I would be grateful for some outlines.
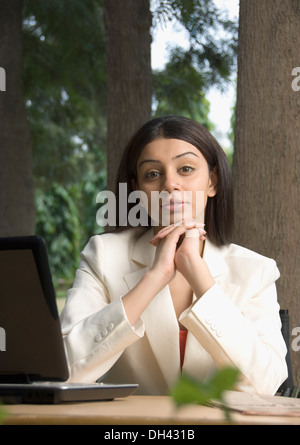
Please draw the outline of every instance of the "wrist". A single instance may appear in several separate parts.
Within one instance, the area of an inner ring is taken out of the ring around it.
[[[152,268],[144,275],[145,280],[149,281],[149,282],[151,286],[156,288],[158,292],[169,283],[170,280],[168,278],[163,272],[157,268]]]
[[[189,283],[193,290],[195,294],[198,298],[201,298],[203,294],[207,292],[215,283],[215,281],[211,274],[209,269],[205,261],[201,257],[200,260],[196,262],[191,263],[189,267],[185,271],[184,275],[186,279]]]

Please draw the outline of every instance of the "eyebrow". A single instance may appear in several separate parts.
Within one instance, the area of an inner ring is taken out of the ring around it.
[[[172,158],[172,162],[173,161],[177,159],[188,155],[192,155],[198,158],[200,157],[195,153],[193,152],[184,152]],[[161,161],[153,159],[146,159],[142,161],[141,161],[138,167],[140,167],[145,163],[161,163]]]

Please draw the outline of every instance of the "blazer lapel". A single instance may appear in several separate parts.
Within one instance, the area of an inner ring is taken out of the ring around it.
[[[179,328],[168,285],[166,286],[153,299],[141,316],[144,322],[145,328],[145,334],[147,338],[167,383],[168,386],[175,382],[180,370],[179,339]],[[125,281],[130,289],[137,285],[140,280],[153,264],[156,250],[149,242],[153,235],[153,230],[148,230],[137,241],[132,252],[132,260],[140,266],[140,269],[124,276]]]
[[[235,301],[241,286],[236,283],[229,281],[229,268],[226,259],[227,251],[227,247],[217,247],[212,244],[207,240],[204,253],[204,258],[209,268],[211,273],[215,280],[233,302]]]
[[[216,282],[224,291],[233,302],[234,302],[241,286],[228,281],[228,266],[226,260],[226,255],[227,247],[216,247],[208,240],[206,240],[203,258],[206,262],[211,273]],[[205,379],[210,372],[216,367],[211,356],[202,346],[191,333],[188,333],[186,345],[184,362],[183,367],[184,371],[200,379]],[[195,295],[193,302],[197,301]]]
[[[206,240],[204,250],[203,257],[214,279],[222,275],[228,271],[228,267],[225,261],[223,251],[223,250],[227,248],[217,247],[208,240]]]

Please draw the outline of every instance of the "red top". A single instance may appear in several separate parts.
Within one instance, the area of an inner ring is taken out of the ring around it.
[[[181,369],[183,364],[184,358],[185,350],[187,334],[188,331],[186,330],[180,330],[179,333],[179,337],[180,343],[179,341],[180,347],[180,363]]]

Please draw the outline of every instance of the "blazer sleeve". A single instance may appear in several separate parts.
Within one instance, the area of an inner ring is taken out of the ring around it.
[[[281,326],[275,281],[279,277],[279,272],[274,261],[270,260],[263,272],[264,279],[259,281],[256,289],[248,283],[245,292],[249,292],[249,287],[253,289],[252,294],[242,306],[235,304],[230,295],[225,292],[220,284],[216,284],[181,315],[180,321],[196,338],[209,353],[218,367],[231,366],[238,368],[241,373],[241,378],[238,388],[243,391],[264,394],[274,394],[282,383],[287,377],[287,368],[285,359],[286,353],[286,346],[281,333]],[[244,293],[242,288],[239,293]]]
[[[76,273],[73,287],[68,292],[65,306],[61,314],[61,324],[70,375],[69,381],[84,382],[94,382],[105,374],[114,364],[120,356],[124,349],[142,337],[144,333],[144,328],[140,319],[133,328],[128,321],[122,302],[122,296],[111,301],[108,289],[105,283],[103,272],[105,265],[105,257],[100,236],[91,238],[81,255],[81,261],[80,266]]]

